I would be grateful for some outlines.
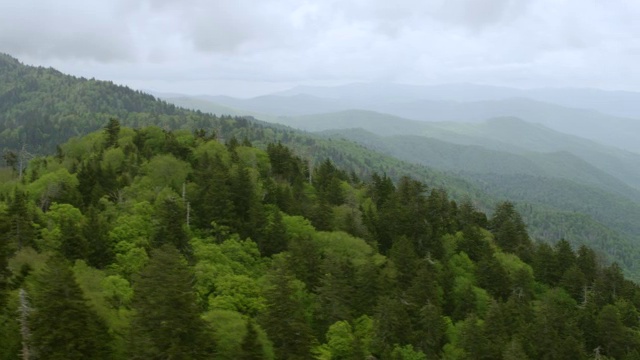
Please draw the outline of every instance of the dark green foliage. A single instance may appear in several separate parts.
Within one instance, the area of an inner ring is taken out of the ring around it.
[[[0,309],[5,309],[6,307],[7,299],[9,288],[9,280],[11,273],[8,268],[8,262],[11,252],[9,244],[9,235],[11,227],[11,222],[9,216],[3,212],[0,212]],[[2,311],[0,310],[0,316],[2,315]]]
[[[258,340],[258,334],[255,328],[255,325],[252,319],[248,319],[246,326],[246,333],[242,341],[241,346],[242,353],[239,360],[261,360],[265,359],[264,351],[261,345]]]
[[[137,278],[134,287],[134,295],[132,307],[135,312],[132,321],[128,345],[130,359],[153,359],[160,358],[183,359],[209,359],[214,353],[213,339],[204,322],[200,317],[199,310],[196,305],[196,296],[191,286],[193,276],[190,272],[185,260],[175,246],[169,243],[161,246],[152,252],[150,262],[141,272]]]
[[[406,310],[406,307],[400,299],[396,297],[383,296],[379,300],[376,310],[375,316],[378,321],[376,323],[374,343],[374,348],[376,353],[384,358],[388,358],[392,350],[393,344],[406,344],[410,343],[413,331],[411,325],[411,320]]]
[[[47,263],[45,268],[37,277],[37,281],[31,294],[33,311],[30,321],[31,333],[31,350],[36,353],[38,358],[49,359],[109,359],[111,355],[110,348],[110,338],[104,321],[89,307],[66,262],[61,258],[54,256]]]
[[[34,244],[35,230],[33,224],[33,217],[32,212],[28,206],[26,193],[17,188],[13,190],[13,195],[9,202],[7,211],[8,221],[9,222],[8,231],[5,236],[9,246],[15,249],[20,249],[25,246],[33,246]]]
[[[170,244],[176,248],[186,256],[190,254],[190,247],[188,241],[188,236],[185,230],[186,222],[186,211],[182,200],[174,197],[168,197],[161,201],[157,211],[158,215],[158,223],[152,239],[152,245],[155,247],[160,247],[165,244]]]
[[[295,278],[287,274],[285,269],[277,268],[269,275],[270,287],[264,294],[267,301],[267,308],[261,319],[261,324],[268,333],[276,351],[276,358],[298,360],[308,359],[311,348],[315,341],[309,321],[307,317],[305,305],[303,301],[303,290],[296,286]]]
[[[263,256],[271,256],[287,249],[288,240],[288,236],[286,232],[286,229],[282,221],[282,215],[280,210],[276,207],[272,207],[267,219],[267,225],[265,226],[263,235],[257,241],[260,251]]]
[[[12,261],[18,265],[4,276],[11,312],[16,307],[12,289],[31,283],[43,256],[25,248],[25,243],[73,259],[86,259],[75,266],[79,283],[114,335],[113,354],[138,360],[169,355],[177,359],[212,358],[215,338],[219,358],[270,358],[273,349],[277,359],[308,359],[318,355],[352,359],[408,357],[430,358],[586,358],[598,346],[606,357],[633,358],[640,338],[637,334],[640,287],[626,279],[620,266],[603,264],[594,251],[584,246],[574,252],[568,240],[533,245],[514,206],[501,203],[490,221],[468,201],[457,204],[438,186],[429,189],[423,182],[393,174],[397,187],[387,175],[355,181],[334,162],[321,162],[310,174],[305,162],[284,144],[267,145],[267,153],[228,142],[231,150],[202,133],[164,131],[156,127],[135,131],[122,127],[117,147],[84,152],[78,142],[60,146],[62,156],[37,159],[30,164],[23,182],[11,181],[12,193],[0,193],[1,250],[12,257],[19,245],[15,224],[20,224],[22,249]],[[83,200],[53,196],[44,204],[39,193],[29,196],[26,190],[40,191],[35,181],[62,167],[77,177]],[[184,166],[180,181],[169,184],[150,176],[150,163],[157,165],[158,154]],[[251,121],[235,129],[236,120],[228,118],[217,133],[251,135]],[[254,314],[262,327],[247,324],[245,314]],[[365,239],[351,238],[338,230],[346,230]],[[56,331],[43,331],[43,338],[58,336]],[[289,138],[301,141],[294,132],[287,132]],[[16,328],[9,321],[1,329]],[[5,341],[15,350],[16,340]]]
[[[111,118],[107,124],[104,129],[105,135],[106,137],[105,148],[116,147],[120,129],[120,123],[117,119]]]
[[[114,259],[114,252],[113,245],[108,237],[109,226],[103,215],[94,207],[90,207],[86,212],[86,220],[83,227],[83,235],[87,242],[88,249],[86,258],[88,263],[92,266],[101,269],[112,263]]]
[[[198,190],[196,195],[191,202],[194,212],[194,223],[198,228],[209,229],[212,227],[211,223],[227,226],[231,224],[234,211],[230,188],[230,179],[229,170],[217,154],[213,159],[206,154],[198,161],[193,175],[195,183],[198,185]]]
[[[490,221],[489,226],[493,233],[497,244],[507,252],[511,252],[516,254],[526,261],[530,260],[530,255],[532,246],[523,221],[520,215],[516,212],[513,204],[509,202],[502,202],[496,209],[493,216]]]

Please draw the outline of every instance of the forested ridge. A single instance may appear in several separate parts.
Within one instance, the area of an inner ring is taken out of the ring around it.
[[[538,359],[640,359],[639,317],[640,295],[637,285],[622,276],[636,257],[608,227],[584,228],[585,216],[505,202],[490,209],[495,200],[460,178],[402,162],[346,140],[329,139],[242,117],[217,116],[181,109],[134,90],[107,82],[72,77],[51,69],[24,66],[10,56],[0,55],[0,142],[7,167],[0,170],[0,358],[14,359],[26,350],[32,359],[154,359],[158,358],[283,359]],[[598,244],[618,250],[623,268],[585,246],[571,247],[565,236],[575,244]],[[531,239],[516,208],[535,221],[531,234],[556,244],[540,244]],[[557,231],[570,222],[574,234]]]
[[[532,241],[512,203],[500,203],[489,218],[469,201],[455,202],[439,187],[402,176],[397,182],[381,172],[362,177],[327,160],[314,165],[281,143],[268,143],[262,150],[243,137],[220,138],[217,125],[193,131],[122,127],[114,118],[103,129],[60,145],[55,155],[33,158],[22,172],[5,168],[0,189],[1,279],[0,357],[14,360],[23,350],[40,359],[368,359],[640,359],[640,287],[625,279],[619,266],[600,262],[595,252],[585,246],[575,249],[563,239],[553,246]],[[228,127],[242,129],[244,119],[228,119]]]
[[[268,143],[280,141],[305,159],[312,169],[328,158],[345,171],[363,178],[370,178],[373,172],[384,173],[395,182],[407,175],[438,188],[445,188],[452,198],[458,200],[469,198],[482,210],[490,212],[501,199],[517,200],[532,234],[538,239],[552,243],[563,237],[575,247],[584,244],[591,246],[608,261],[618,261],[626,275],[637,281],[640,277],[638,263],[640,251],[635,244],[636,234],[611,227],[620,224],[629,227],[633,212],[624,212],[622,217],[610,223],[604,223],[591,214],[539,205],[528,198],[516,198],[517,193],[504,194],[473,179],[465,179],[459,174],[446,174],[420,165],[403,162],[390,156],[375,152],[351,141],[306,133],[282,126],[266,123],[247,117],[214,116],[210,114],[182,109],[135,90],[109,82],[70,76],[50,68],[27,66],[8,55],[0,54],[0,145],[5,163],[16,168],[19,174],[33,156],[55,154],[57,146],[76,136],[85,135],[102,127],[114,116],[123,126],[140,127],[152,125],[167,130],[192,130],[202,128],[211,129],[217,139],[224,141],[233,136],[239,139],[247,138],[257,147],[265,149]],[[597,210],[612,201],[596,202]]]

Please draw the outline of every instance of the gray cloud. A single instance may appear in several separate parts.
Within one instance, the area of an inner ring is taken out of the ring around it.
[[[222,93],[229,88],[260,84],[246,93],[281,88],[283,84],[361,81],[397,81],[415,83],[474,82],[521,86],[596,86],[639,90],[640,74],[634,69],[640,60],[640,1],[616,0],[608,2],[539,0],[353,0],[118,0],[106,2],[97,0],[60,0],[54,3],[46,0],[24,0],[0,3],[0,51],[8,52],[36,64],[56,66],[79,75],[101,77],[149,88],[145,83],[169,90],[196,93]]]

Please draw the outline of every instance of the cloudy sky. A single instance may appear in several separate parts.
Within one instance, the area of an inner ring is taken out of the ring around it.
[[[465,82],[523,87],[591,87],[640,91],[640,0],[254,0],[0,0],[0,52],[6,52],[26,63],[53,67],[75,75],[109,80],[142,89],[176,93],[251,96],[284,89],[300,84],[329,85],[353,82],[392,82],[418,84]]]

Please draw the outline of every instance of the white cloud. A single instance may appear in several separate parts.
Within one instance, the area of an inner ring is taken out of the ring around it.
[[[58,67],[62,70],[85,76],[110,79],[141,87],[161,86],[159,90],[195,93],[223,93],[226,87],[250,94],[282,88],[285,84],[362,81],[398,81],[415,83],[474,82],[521,86],[596,86],[639,90],[640,74],[635,69],[640,57],[640,2],[632,0],[615,0],[607,2],[572,0],[395,0],[340,0],[117,0],[108,2],[95,0],[24,0],[0,3],[0,49],[32,63]]]

